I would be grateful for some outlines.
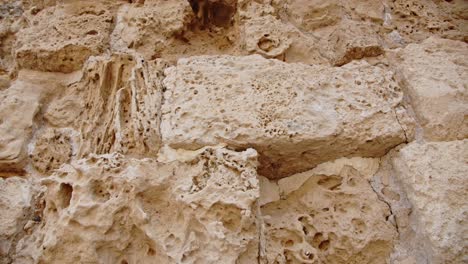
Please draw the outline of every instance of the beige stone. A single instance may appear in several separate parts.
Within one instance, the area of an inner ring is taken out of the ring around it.
[[[169,41],[173,37],[181,34],[187,27],[190,22],[195,18],[188,1],[184,0],[167,1],[155,0],[146,0],[144,4],[136,5],[123,5],[118,12],[116,25],[111,37],[111,46],[113,50],[120,51],[135,50],[149,57],[154,56],[159,57]]]
[[[189,161],[181,162],[159,163],[151,159],[128,159],[119,154],[108,154],[77,161],[63,167],[41,182],[48,187],[44,197],[46,206],[43,212],[43,221],[34,227],[32,233],[19,242],[16,258],[19,262],[80,263],[225,263],[251,263],[256,260],[258,243],[256,219],[257,210],[256,203],[259,196],[258,181],[256,177],[256,151],[251,149],[238,153],[220,148],[205,148]]]
[[[468,85],[468,44],[461,42],[434,38],[430,38],[419,44],[411,44],[398,52],[399,59],[396,63],[406,85],[406,91],[411,98],[411,102],[419,122],[423,129],[424,137],[430,140],[449,140],[462,139],[468,136],[468,93],[467,89]]]
[[[35,169],[42,173],[48,173],[54,170],[59,168],[63,163],[67,163],[70,159],[72,155],[72,150],[71,139],[69,135],[58,130],[54,129],[47,129],[41,132],[37,132],[37,137],[34,143],[34,147],[30,155],[32,159],[32,163]]]
[[[47,74],[26,70],[20,72],[18,77],[11,85],[8,89],[0,91],[0,173],[11,171],[22,172],[26,164],[27,154],[27,146],[32,135],[34,127],[34,120],[41,107],[41,103],[52,94],[56,93],[66,83],[69,76],[61,74]]]
[[[34,203],[33,203],[36,190],[32,183],[28,180],[18,177],[11,177],[7,179],[0,178],[0,263],[4,264],[8,263],[12,263],[12,256],[17,242],[24,234],[23,228],[28,220],[39,221],[41,220],[34,216]]]
[[[14,52],[17,64],[22,68],[26,68],[47,71],[53,71],[66,73],[81,69],[81,67],[89,56],[98,54],[103,52],[107,46],[109,41],[109,36],[113,21],[112,6],[114,1],[72,1],[43,9],[40,13],[30,15],[30,25],[17,33],[17,39]]]
[[[259,56],[234,57],[226,56],[202,56],[179,60],[177,66],[167,69],[164,84],[166,89],[161,130],[163,141],[175,148],[194,149],[207,145],[222,143],[234,148],[254,147],[260,152],[261,174],[270,178],[282,177],[311,168],[320,163],[343,156],[358,156],[377,157],[383,155],[391,148],[406,141],[405,132],[398,122],[395,109],[402,102],[402,92],[393,78],[393,73],[383,68],[372,66],[364,62],[349,64],[342,68],[288,64],[273,60],[267,60]]]
[[[413,207],[413,215],[415,219],[412,227],[419,237],[419,241],[424,241],[426,257],[430,263],[463,263],[467,261],[468,250],[465,243],[468,230],[466,223],[466,216],[468,208],[466,202],[468,198],[467,192],[468,184],[468,139],[458,141],[425,143],[421,142],[414,142],[399,150],[392,162],[398,178],[402,183],[408,197]]]
[[[91,263],[141,264],[256,263],[269,264],[304,263],[449,264],[468,263],[466,214],[468,113],[467,80],[468,0],[455,0],[126,0],[0,0],[0,264]]]
[[[270,15],[266,15],[248,20],[245,23],[244,28],[245,42],[246,50],[251,53],[257,53],[269,58],[277,57],[285,53],[285,52],[290,46],[292,42],[290,35],[294,28],[291,27],[284,24],[279,20]]]
[[[343,22],[342,24],[333,31],[328,39],[329,42],[327,46],[330,50],[329,53],[331,53],[330,57],[332,65],[341,66],[353,60],[360,59],[367,57],[374,57],[383,54],[382,42],[375,29],[370,24],[364,23],[360,23],[349,21]]]
[[[352,166],[361,163],[355,159],[342,163],[327,163],[328,169],[324,167],[322,171],[327,174],[318,174],[311,171],[309,177],[299,186],[287,193],[283,193],[281,199],[261,206],[261,210],[264,223],[264,263],[384,263],[391,253],[396,235],[396,229],[387,219],[390,215],[390,211],[387,205],[379,200],[366,179],[371,177],[370,171],[363,174]],[[280,189],[284,189],[284,181],[280,180],[278,184]],[[339,173],[335,174],[338,169]]]
[[[125,54],[115,54],[89,58],[82,71],[83,75],[80,80],[68,86],[62,97],[52,102],[48,107],[44,117],[50,125],[61,127],[73,127],[78,135],[76,141],[78,157],[83,157],[91,153],[103,154],[116,151],[122,153],[131,155],[154,154],[158,152],[160,142],[159,129],[162,88],[161,84],[163,63],[159,61],[146,62],[142,57]]]

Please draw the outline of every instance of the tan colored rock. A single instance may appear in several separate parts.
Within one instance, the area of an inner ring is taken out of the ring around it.
[[[368,175],[361,174],[354,166],[360,167],[365,160],[358,160],[354,158],[334,163],[325,163],[321,170],[324,174],[318,174],[311,171],[309,176],[304,182],[287,193],[283,193],[281,199],[261,206],[261,210],[264,223],[264,253],[263,257],[265,263],[385,263],[391,253],[396,235],[396,229],[387,219],[391,212],[386,204],[379,200],[366,179],[372,177],[372,171],[360,170]],[[285,190],[284,183],[282,179],[278,183],[280,190]],[[373,162],[368,160],[368,164]]]
[[[111,154],[96,156],[64,166],[51,176],[41,181],[47,188],[43,221],[34,227],[32,234],[22,239],[18,245],[16,259],[21,263],[29,262],[62,263],[251,263],[257,260],[258,244],[256,219],[257,209],[256,202],[259,196],[258,181],[256,177],[256,152],[252,148],[240,153],[218,148],[204,148],[194,154],[190,160],[159,163],[151,159],[136,160],[126,158],[119,154]]]
[[[341,66],[353,60],[360,59],[367,57],[374,57],[383,54],[382,42],[375,29],[372,28],[372,25],[364,23],[359,23],[351,21],[345,21],[337,29],[333,31],[328,39],[329,42],[327,46],[331,52],[331,63],[336,66]]]
[[[10,72],[11,72],[15,62],[12,53],[14,46],[16,38],[15,34],[23,25],[25,21],[21,18],[24,11],[20,1],[2,0],[0,3],[0,76],[2,80],[7,79]],[[9,86],[7,85],[0,84],[0,90],[1,90]]]
[[[83,75],[80,80],[68,86],[63,96],[50,104],[44,115],[45,119],[50,125],[60,127],[73,126],[79,135],[76,143],[78,157],[83,157],[90,153],[103,154],[113,152],[118,152],[131,155],[154,154],[158,152],[160,142],[159,129],[162,88],[161,84],[163,63],[159,61],[146,62],[142,57],[123,54],[115,54],[89,58],[82,71]]]
[[[406,91],[411,98],[411,102],[419,122],[423,129],[424,138],[436,141],[462,139],[468,137],[468,93],[467,89],[468,85],[468,44],[461,42],[434,38],[430,38],[419,44],[411,44],[398,52],[399,59],[396,63],[406,84]]]
[[[264,16],[247,20],[244,26],[245,44],[246,50],[251,53],[257,53],[269,58],[277,57],[285,53],[290,46],[292,42],[290,35],[294,28],[291,27],[284,24],[279,20],[270,15]]]
[[[420,241],[424,241],[426,257],[430,263],[463,263],[467,261],[468,249],[465,242],[468,229],[466,225],[466,216],[468,208],[466,202],[468,198],[467,192],[468,186],[468,139],[458,141],[425,143],[421,142],[414,142],[399,150],[392,162],[396,172],[397,177],[402,183],[410,202],[413,206],[413,216],[416,220],[411,224]]]
[[[21,71],[17,79],[13,82],[9,88],[0,92],[0,173],[11,171],[19,172],[23,171],[26,162],[27,154],[27,145],[32,135],[35,117],[41,106],[41,102],[46,98],[61,88],[63,84],[67,80],[68,76],[59,74],[46,74],[38,72],[28,71]]]
[[[40,219],[33,216],[34,206],[33,202],[36,190],[29,180],[24,179],[17,177],[10,177],[12,178],[4,179],[0,178],[0,263],[4,264],[8,263],[12,263],[17,241],[25,234],[23,228],[28,220],[33,220],[40,221]]]
[[[123,5],[119,10],[117,16],[115,29],[113,29],[111,47],[117,51],[125,51],[131,49],[135,50],[149,57],[153,56],[160,57],[162,52],[167,46],[170,39],[175,36],[181,35],[188,25],[195,17],[188,1],[184,0],[163,1],[161,0],[146,0],[144,4],[134,5]]]
[[[114,1],[73,1],[46,8],[36,14],[30,14],[30,26],[25,28],[17,33],[17,39],[14,52],[16,61],[19,67],[45,71],[52,71],[68,73],[74,71],[79,70],[89,56],[98,54],[103,52],[107,46],[109,41],[109,36],[113,21],[112,6]]]
[[[235,148],[254,147],[260,152],[261,175],[273,178],[282,177],[311,168],[322,162],[345,156],[357,156],[374,157],[383,155],[391,148],[406,141],[405,132],[399,124],[395,112],[402,99],[402,92],[393,78],[392,72],[363,62],[350,64],[340,68],[288,64],[272,60],[267,60],[259,56],[234,57],[226,56],[203,56],[187,59],[180,59],[176,67],[167,69],[164,84],[166,89],[161,130],[163,141],[175,148],[194,149],[207,145],[223,143]]]
[[[297,27],[303,30],[312,31],[323,27],[332,26],[338,23],[343,17],[345,11],[340,0],[323,1],[317,0],[290,0],[286,1],[276,1],[280,4],[283,4],[283,8],[285,9],[289,19]]]
[[[327,162],[320,164],[313,169],[308,171],[292,175],[292,176],[281,179],[278,182],[280,195],[285,196],[296,190],[306,182],[310,178],[315,175],[323,175],[330,176],[339,175],[344,166],[350,166],[354,169],[363,177],[368,180],[376,173],[379,168],[379,159],[373,158],[368,158],[354,157],[352,158],[342,158],[332,161]]]
[[[467,41],[468,25],[467,16],[468,3],[462,0],[442,1],[401,0],[396,0],[392,1],[387,1],[387,17],[386,26],[395,29],[402,35],[406,42],[419,42],[431,36],[436,36],[449,39]]]
[[[70,159],[72,155],[72,149],[71,140],[70,136],[55,129],[47,129],[41,132],[37,132],[37,137],[34,143],[34,148],[30,154],[32,159],[32,163],[35,169],[42,173],[48,173],[54,170],[59,168],[63,163],[67,163]]]
[[[328,64],[327,60],[321,53],[319,48],[317,39],[302,32],[292,24],[278,18],[274,9],[271,5],[264,3],[260,4],[254,1],[247,3],[245,8],[239,10],[241,29],[242,45],[248,53],[256,53],[268,58],[275,58],[289,62],[299,62],[315,64]]]

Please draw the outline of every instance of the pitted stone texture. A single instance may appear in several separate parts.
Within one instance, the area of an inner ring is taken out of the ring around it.
[[[32,163],[35,169],[42,173],[48,173],[54,170],[59,168],[63,163],[67,163],[70,159],[72,155],[72,148],[70,136],[58,130],[54,129],[44,129],[46,130],[37,133],[37,137],[34,143],[34,149],[30,155],[32,159]]]
[[[251,53],[257,53],[269,58],[277,57],[283,54],[290,46],[292,42],[290,35],[294,28],[283,23],[271,15],[264,16],[253,18],[246,21],[244,27],[244,34],[246,50]]]
[[[259,54],[267,58],[275,58],[289,62],[300,62],[308,64],[328,64],[328,59],[322,55],[317,38],[314,36],[303,32],[292,24],[287,22],[278,15],[280,9],[276,9],[271,5],[265,2],[262,3],[254,1],[246,1],[240,5],[239,12],[238,10],[241,38],[241,46],[249,53],[254,53]]]
[[[343,65],[353,60],[360,59],[367,57],[374,57],[383,54],[382,42],[376,29],[369,23],[360,23],[351,21],[347,21],[338,26],[329,37],[327,45],[329,49],[331,63],[334,65],[339,66]]]
[[[468,45],[462,42],[435,38],[430,38],[419,44],[411,44],[397,53],[399,58],[396,64],[400,70],[417,117],[420,124],[424,129],[423,134],[426,139],[438,141],[462,139],[468,137],[468,89]]]
[[[38,218],[34,218],[34,197],[37,190],[35,188],[31,181],[17,177],[11,177],[7,179],[0,178],[0,263],[3,264],[11,263],[14,259],[12,257],[15,251],[16,242],[25,234],[23,228],[29,220],[37,219],[35,220],[40,221]]]
[[[318,172],[311,171],[290,177],[292,182],[296,178],[303,182],[294,188],[290,184],[284,186],[285,182],[281,179],[278,183],[282,198],[266,204],[261,207],[262,216],[264,223],[264,247],[265,251],[263,256],[265,263],[385,263],[391,253],[396,235],[396,229],[386,218],[391,214],[387,205],[379,200],[366,179],[371,177],[376,169],[369,169],[375,162],[371,159],[358,159],[355,158],[326,163]]]
[[[34,129],[34,120],[37,113],[40,109],[41,104],[45,98],[54,93],[62,87],[62,83],[67,79],[67,76],[59,74],[48,74],[26,70],[20,72],[18,78],[13,82],[9,88],[0,92],[0,173],[9,171],[22,172],[26,164],[27,154],[27,144],[28,144]]]
[[[108,44],[110,31],[112,27],[113,20],[112,7],[118,1],[72,1],[45,8],[35,15],[29,14],[30,25],[17,33],[17,40],[14,52],[17,64],[22,68],[26,68],[45,71],[51,71],[68,73],[80,69],[89,56],[98,54],[104,51]]]
[[[174,0],[170,1],[152,0],[147,0],[142,4],[123,5],[119,10],[117,16],[117,22],[111,37],[112,38],[111,45],[112,49],[118,51],[124,51],[132,49],[148,57],[154,56],[160,57],[163,50],[167,48],[169,42],[172,37],[183,34],[183,32],[194,18],[193,12],[188,0]]]
[[[463,0],[441,1],[402,0],[393,0],[386,3],[387,18],[385,26],[396,30],[402,35],[406,42],[418,42],[423,40],[430,36],[436,36],[444,38],[464,41],[468,41],[468,17],[467,13],[468,7],[468,3]]]
[[[41,223],[34,226],[31,235],[26,236],[18,243],[16,259],[22,263],[140,263],[251,263],[256,261],[258,246],[256,218],[257,210],[256,201],[260,195],[256,175],[256,152],[252,148],[240,153],[220,148],[205,148],[183,161],[175,161],[168,163],[159,163],[151,159],[128,159],[119,154],[108,154],[77,161],[61,167],[58,171],[41,181],[47,188],[44,199],[46,205]]]
[[[80,80],[68,86],[63,96],[50,104],[44,116],[49,125],[60,127],[73,127],[79,134],[77,141],[77,157],[83,157],[90,153],[104,154],[116,151],[122,153],[132,155],[154,154],[158,151],[160,143],[159,129],[162,88],[161,84],[163,63],[159,61],[153,61],[147,62],[139,56],[133,56],[125,54],[115,54],[89,58],[82,71],[83,75]]]
[[[405,134],[396,117],[395,110],[402,100],[402,93],[390,71],[361,62],[352,63],[340,68],[283,63],[276,60],[268,60],[256,55],[242,57],[220,56],[202,56],[179,60],[178,65],[167,69],[164,83],[166,90],[161,131],[164,142],[175,148],[196,149],[203,146],[223,143],[235,148],[253,147],[259,151],[262,175],[272,178],[282,177],[311,168],[322,162],[345,156],[382,156],[391,148],[405,141]]]
[[[467,190],[468,186],[468,139],[458,141],[425,143],[419,142],[414,142],[399,150],[392,162],[397,176],[400,180],[413,207],[413,216],[416,220],[412,227],[419,236],[419,240],[424,242],[426,246],[426,257],[430,263],[463,263],[468,261],[468,248],[465,243],[468,230],[466,223],[468,208],[466,202],[468,198]]]

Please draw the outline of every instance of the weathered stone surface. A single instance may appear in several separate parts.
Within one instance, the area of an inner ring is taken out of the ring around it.
[[[437,36],[449,39],[467,41],[468,23],[467,16],[468,3],[462,0],[446,1],[395,0],[393,1],[388,1],[386,10],[387,16],[385,27],[396,29],[402,35],[406,42],[420,41],[431,36]]]
[[[31,14],[28,18],[30,21],[30,26],[23,29],[17,34],[17,39],[14,52],[16,60],[20,67],[46,71],[66,72],[66,73],[81,69],[81,67],[88,57],[103,52],[106,47],[109,40],[109,36],[113,21],[112,8],[112,1],[71,1],[71,2],[49,7],[42,10],[36,14]]]
[[[4,179],[0,178],[0,263],[4,264],[8,263],[12,263],[13,259],[11,257],[15,251],[15,247],[18,240],[25,234],[23,228],[27,222],[34,219],[34,211],[35,205],[33,204],[36,191],[37,191],[33,184],[28,180],[17,177],[10,177],[12,178]]]
[[[79,158],[91,153],[103,154],[117,151],[125,154],[136,155],[157,153],[160,143],[159,129],[162,88],[161,84],[163,63],[159,61],[147,62],[139,56],[133,56],[125,54],[114,54],[106,56],[91,57],[84,67],[82,76],[80,80],[68,86],[63,96],[50,104],[44,116],[47,122],[52,126],[65,127],[72,126],[78,131],[77,152]]]
[[[27,71],[21,71],[17,80],[13,82],[9,88],[0,92],[0,173],[11,171],[21,172],[24,168],[27,156],[27,145],[32,135],[35,115],[40,109],[41,102],[47,97],[56,92],[66,81],[68,76],[62,75],[44,74],[39,72]]]
[[[428,140],[454,140],[468,137],[468,89],[468,45],[462,42],[435,38],[430,38],[419,44],[411,44],[398,52],[399,59],[397,63],[406,84],[407,91],[419,122],[424,129],[423,134]]]
[[[203,146],[223,143],[235,148],[255,147],[261,155],[261,175],[273,178],[284,176],[311,168],[322,162],[344,156],[380,156],[393,147],[406,141],[405,132],[399,124],[395,111],[402,99],[402,93],[391,72],[382,68],[372,66],[364,62],[351,64],[341,68],[287,64],[277,61],[267,60],[259,56],[234,57],[226,56],[201,56],[188,59],[180,59],[176,67],[168,68],[164,82],[166,89],[161,130],[163,141],[175,148],[195,149]]]
[[[35,169],[42,173],[48,173],[54,170],[59,168],[63,163],[67,163],[70,159],[72,155],[72,150],[71,139],[69,135],[58,130],[54,129],[47,129],[38,133],[37,137],[34,143],[34,147],[30,154],[32,159],[32,163]]]
[[[381,0],[0,0],[0,264],[89,263],[145,264],[150,263],[233,263],[240,264],[333,263],[425,264],[466,263],[466,195],[468,116],[467,80],[468,0]]]
[[[379,200],[366,179],[371,177],[376,170],[373,159],[342,159],[324,164],[319,168],[282,180],[278,183],[282,198],[266,204],[261,207],[262,217],[264,224],[264,255],[265,263],[384,263],[392,250],[394,241],[396,237],[396,229],[390,222],[386,220],[390,213],[388,206]],[[293,182],[297,178],[301,183],[293,187],[285,181]]]
[[[115,50],[120,51],[124,51],[132,49],[150,57],[153,56],[159,57],[164,49],[167,47],[167,43],[172,37],[182,34],[194,17],[189,1],[183,0],[168,1],[154,0],[146,0],[144,4],[136,5],[123,5],[118,12],[116,25],[111,37],[111,47]]]
[[[345,64],[353,60],[368,57],[374,57],[383,54],[382,42],[376,31],[372,27],[370,24],[348,21],[340,26],[330,35],[327,47],[331,50],[331,61],[333,65],[340,66]]]
[[[153,263],[251,263],[256,260],[258,241],[256,219],[257,210],[256,201],[260,195],[256,175],[256,152],[251,149],[238,153],[220,148],[206,148],[197,152],[189,160],[160,163],[150,159],[139,160],[126,158],[119,154],[96,156],[64,166],[51,176],[41,181],[47,188],[44,198],[45,204],[42,221],[32,227],[31,235],[24,237],[18,244],[16,259],[20,262],[75,263]]]
[[[413,206],[412,210],[415,220],[412,227],[419,237],[419,241],[424,241],[426,257],[430,263],[463,263],[467,261],[468,249],[465,242],[467,229],[466,222],[468,208],[466,202],[468,198],[467,192],[468,184],[468,139],[458,141],[425,143],[419,142],[414,142],[403,148],[396,153],[392,163],[395,169],[397,177],[402,183],[409,200]]]

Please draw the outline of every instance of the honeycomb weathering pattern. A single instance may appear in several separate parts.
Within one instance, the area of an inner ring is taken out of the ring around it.
[[[467,151],[468,117],[468,2],[464,0],[328,0],[0,0],[0,264],[86,263],[149,264],[253,263],[270,264],[338,264],[342,263],[411,264],[467,263],[466,233],[468,174]]]

